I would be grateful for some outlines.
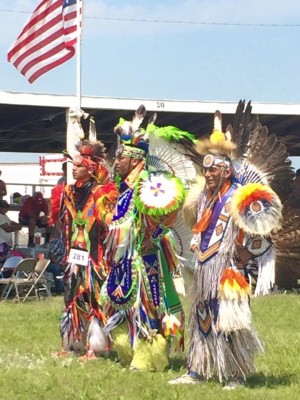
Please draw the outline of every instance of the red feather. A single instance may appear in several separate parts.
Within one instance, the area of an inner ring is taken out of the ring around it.
[[[64,182],[63,184],[57,185],[52,189],[51,196],[50,218],[50,225],[54,226],[58,221],[60,217],[60,213],[62,204],[62,200],[65,186]]]
[[[244,201],[241,202],[240,208],[240,212],[243,213],[247,207],[248,208],[253,202],[265,200],[271,203],[273,199],[273,195],[270,191],[260,190],[255,190],[255,191],[247,196]]]

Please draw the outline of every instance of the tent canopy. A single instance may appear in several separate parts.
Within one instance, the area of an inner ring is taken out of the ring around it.
[[[58,153],[66,148],[66,117],[68,108],[76,104],[76,96],[70,96],[35,94],[29,94],[10,92],[0,92],[0,151],[7,152]],[[130,120],[139,105],[144,104],[147,110],[146,121],[154,112],[158,113],[156,122],[158,126],[173,125],[193,133],[197,137],[209,134],[212,128],[214,110],[219,109],[222,113],[224,126],[232,122],[236,107],[238,102],[212,102],[136,99],[126,99],[91,97],[82,97],[81,102],[81,108],[95,118],[98,136],[106,145],[109,151],[116,146],[116,135],[112,132],[120,117]],[[270,132],[276,134],[287,146],[291,156],[300,156],[300,104],[271,104],[253,103],[253,113],[258,115],[261,123],[267,126]],[[83,121],[83,126],[86,132],[88,128]]]

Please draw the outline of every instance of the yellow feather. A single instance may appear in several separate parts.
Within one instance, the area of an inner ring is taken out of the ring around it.
[[[273,191],[267,186],[263,184],[259,183],[248,183],[248,184],[239,188],[239,190],[234,193],[234,201],[236,204],[236,206],[238,206],[248,197],[258,190],[267,192],[272,193]]]
[[[222,143],[226,141],[226,137],[224,133],[218,130],[213,130],[213,131],[210,137],[210,141],[213,146],[221,145],[219,144]]]
[[[152,342],[147,341],[142,339],[138,340],[133,359],[130,366],[138,370],[142,370],[162,372],[168,365],[169,363],[168,359],[167,342],[165,338],[159,334],[154,337]]]
[[[130,342],[128,332],[128,327],[126,323],[125,323],[121,325],[120,325],[114,329],[112,334],[113,338],[113,348],[116,352],[121,365],[129,365],[132,360],[133,356],[133,351],[130,345]]]

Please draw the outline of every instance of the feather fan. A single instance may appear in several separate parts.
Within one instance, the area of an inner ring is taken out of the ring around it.
[[[183,215],[184,221],[187,227],[191,230],[193,229],[195,224],[197,223],[198,203],[200,193],[204,190],[205,186],[205,179],[204,177],[198,176],[196,180],[196,183],[193,184],[188,192],[183,205]]]
[[[195,268],[194,267],[194,258],[193,254],[190,250],[190,243],[193,235],[191,230],[185,224],[182,210],[179,210],[176,222],[170,229],[170,234],[175,244],[176,254],[181,264],[191,269]]]
[[[292,193],[284,204],[282,228],[278,231],[272,234],[272,239],[274,243],[276,251],[275,270],[275,283],[282,289],[291,289],[299,286],[300,272],[300,198]]]
[[[255,182],[261,177],[261,183],[266,183],[270,185],[273,190],[277,193],[283,203],[292,189],[294,174],[286,147],[274,134],[269,134],[268,128],[260,123],[257,116],[252,116],[252,107],[250,101],[245,107],[245,101],[241,100],[237,107],[232,128],[233,140],[237,145],[234,151],[234,159],[243,160],[244,165],[249,165],[245,168],[248,170],[248,178],[255,176]],[[243,184],[254,181],[248,180],[244,175]],[[255,171],[254,175],[249,173]]]
[[[192,161],[186,156],[184,147],[180,144],[188,141],[193,142],[193,136],[176,128],[171,126],[169,127],[159,128],[152,125],[151,130],[147,126],[147,131],[149,135],[149,150],[147,162],[149,172],[168,172],[180,179],[187,181],[191,181],[195,179],[196,173],[195,168]]]

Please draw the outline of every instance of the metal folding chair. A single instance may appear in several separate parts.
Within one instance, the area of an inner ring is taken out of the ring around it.
[[[47,278],[45,272],[50,262],[50,259],[39,259],[36,263],[32,277],[33,278],[32,283],[26,295],[23,300],[23,302],[25,302],[32,292],[33,291],[34,291],[36,298],[39,299],[40,297],[40,292],[45,290],[46,296],[51,296],[51,293],[48,288],[47,282]]]
[[[1,268],[0,273],[0,278],[3,278],[10,277],[18,264],[23,258],[24,257],[18,256],[12,256],[8,258],[7,258]],[[4,275],[9,275],[7,276]]]
[[[12,274],[10,278],[4,278],[0,279],[0,285],[4,285],[0,300],[6,300],[13,289],[15,290],[15,298],[19,303],[22,297],[19,289],[24,289],[30,287],[34,281],[33,273],[37,262],[36,258],[25,258],[20,261],[17,265]]]

